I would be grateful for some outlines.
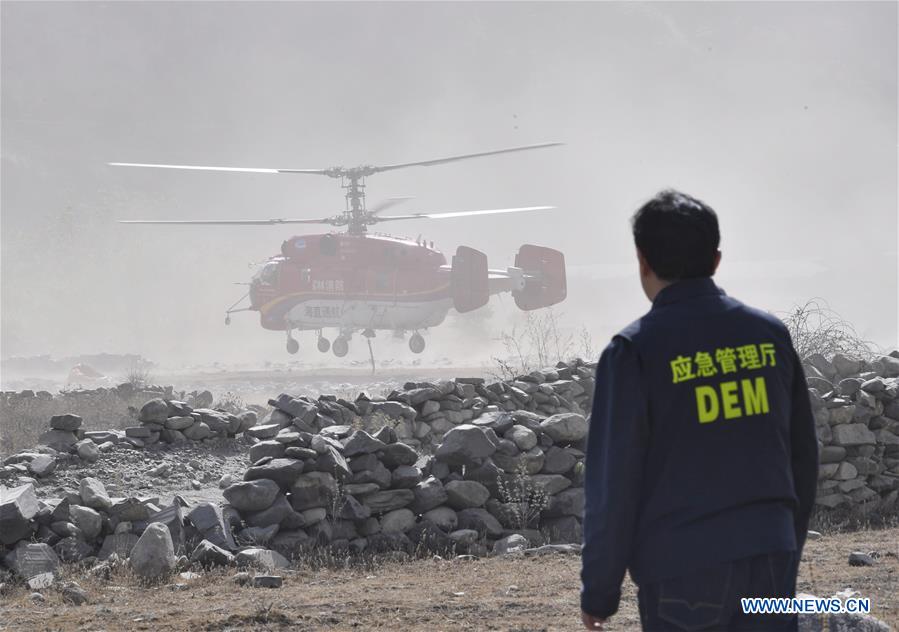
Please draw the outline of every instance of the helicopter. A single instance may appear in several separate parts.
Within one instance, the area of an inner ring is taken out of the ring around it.
[[[280,252],[264,262],[250,280],[248,292],[225,311],[225,325],[230,324],[232,313],[258,311],[263,329],[286,332],[286,351],[294,355],[301,347],[292,332],[316,331],[318,351],[346,357],[353,334],[359,333],[368,340],[369,350],[376,330],[388,330],[403,338],[411,332],[408,343],[411,352],[421,354],[427,346],[421,332],[443,323],[451,307],[463,314],[485,306],[491,295],[510,292],[521,311],[548,307],[566,299],[565,255],[557,250],[531,244],[522,245],[515,257],[515,265],[504,270],[488,268],[487,256],[474,248],[459,246],[448,265],[445,255],[431,242],[370,232],[367,228],[384,222],[469,217],[498,214],[549,211],[553,206],[534,206],[465,211],[427,212],[388,216],[381,213],[409,198],[392,198],[369,209],[365,200],[366,178],[385,171],[444,164],[449,162],[562,145],[553,142],[405,163],[319,169],[278,169],[109,162],[111,166],[205,171],[319,175],[337,179],[345,192],[346,210],[329,217],[305,219],[185,220],[119,220],[126,224],[205,225],[246,226],[317,224],[345,227],[345,231],[291,236],[282,243]],[[323,333],[327,328],[338,332],[332,343]]]

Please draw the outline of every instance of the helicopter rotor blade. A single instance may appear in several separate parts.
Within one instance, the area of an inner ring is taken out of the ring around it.
[[[256,220],[119,220],[118,223],[127,224],[154,224],[177,225],[269,225],[292,224],[330,224],[335,222],[335,218],[322,218],[320,219],[278,219]]]
[[[414,219],[445,219],[461,217],[499,214],[525,212],[551,210],[557,208],[553,206],[534,206],[532,207],[521,207],[498,209],[466,211],[456,211],[433,213],[418,213],[406,215],[390,216],[385,216],[377,217],[378,221],[390,221]]]
[[[398,205],[413,199],[413,196],[395,196],[380,202],[371,209],[369,209],[369,214],[376,215],[392,207]]]
[[[563,145],[565,143],[555,142],[550,142],[490,151],[470,154],[453,156],[423,161],[403,163],[370,167],[370,173],[376,173],[391,170],[414,166],[431,166],[460,160],[529,150]]]
[[[299,173],[319,175],[329,175],[329,169],[281,169],[259,168],[227,167],[161,164],[108,162],[107,165],[114,166],[152,168],[190,170],[236,172],[265,173],[277,174],[278,173]]]

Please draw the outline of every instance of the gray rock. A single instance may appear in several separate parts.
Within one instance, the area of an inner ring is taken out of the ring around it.
[[[437,448],[435,455],[438,460],[443,461],[451,465],[479,465],[484,457],[488,457],[496,451],[496,446],[488,437],[484,430],[479,427],[469,424],[462,424],[448,431],[444,436],[442,442]]]
[[[514,425],[504,433],[504,438],[511,440],[519,450],[524,451],[529,450],[537,445],[538,441],[537,435],[533,431],[522,425]]]
[[[401,443],[393,443],[386,446],[380,453],[381,460],[386,467],[391,468],[395,468],[404,465],[414,465],[418,459],[418,453],[411,446]]]
[[[551,543],[556,544],[581,543],[583,534],[580,521],[575,516],[565,516],[558,518],[548,518],[543,521],[543,530],[548,536]]]
[[[251,585],[256,588],[280,588],[283,583],[283,577],[276,575],[254,575],[251,580]]]
[[[181,431],[188,440],[195,441],[200,441],[209,437],[212,435],[212,431],[206,423],[201,421],[195,421],[192,425]]]
[[[102,482],[95,478],[87,477],[80,480],[79,493],[83,505],[101,511],[108,511],[112,506],[112,502],[108,495]]]
[[[185,416],[176,416],[166,419],[164,425],[166,429],[182,431],[192,426],[195,422],[194,416],[187,415]]]
[[[832,426],[834,444],[842,446],[852,446],[869,444],[872,445],[876,444],[876,437],[868,428],[865,424],[858,423],[854,424],[843,424]]]
[[[441,481],[432,476],[417,484],[412,490],[414,494],[414,501],[410,508],[417,514],[421,514],[426,512],[445,503],[447,499],[447,493]]]
[[[513,534],[506,537],[499,539],[494,543],[493,552],[496,555],[504,555],[512,553],[521,552],[528,548],[529,544],[527,539],[523,536],[519,534]]]
[[[64,431],[69,431],[71,432],[79,429],[82,424],[82,419],[80,416],[73,414],[63,414],[51,416],[50,423],[51,428]]]
[[[250,548],[243,550],[236,554],[235,559],[236,565],[240,568],[252,567],[266,572],[270,572],[279,569],[288,569],[291,563],[284,556],[277,552],[272,550],[260,548]]]
[[[154,581],[166,577],[175,569],[176,561],[172,540],[169,530],[164,525],[157,523],[150,523],[131,550],[130,563],[131,567],[135,574],[147,581]]]
[[[304,470],[304,465],[303,461],[285,458],[276,458],[262,465],[256,465],[249,467],[244,476],[244,481],[250,481],[260,479],[269,479],[278,484],[281,489],[285,491],[289,490]]]
[[[83,439],[75,444],[76,452],[81,459],[89,463],[95,463],[99,458],[100,454],[100,450],[97,444],[90,439]]]
[[[287,498],[283,494],[278,496],[272,505],[268,509],[243,515],[247,525],[253,527],[266,526],[275,524],[279,525],[282,529],[296,529],[308,525],[302,514],[294,510]]]
[[[310,509],[328,507],[337,492],[337,484],[334,478],[329,473],[321,472],[312,472],[299,476],[291,489],[290,502],[294,509],[300,512]]]
[[[69,515],[71,520],[82,532],[86,540],[93,540],[99,536],[102,530],[103,522],[102,516],[96,511],[90,508],[78,505],[72,505],[69,509]]]
[[[563,474],[567,473],[575,466],[577,459],[566,449],[561,448],[557,446],[551,446],[545,452],[543,465],[541,472],[545,474]]]
[[[532,480],[535,485],[543,488],[546,493],[551,496],[571,487],[572,483],[570,479],[564,476],[557,474],[537,474],[532,476]]]
[[[462,547],[467,547],[477,542],[480,536],[478,531],[473,529],[458,529],[460,530],[455,530],[449,533],[449,537],[453,542]]]
[[[31,521],[38,513],[40,509],[32,484],[27,484],[10,489],[0,487],[0,543],[7,545],[17,542],[30,536],[32,532],[32,525]]]
[[[142,422],[154,422],[164,424],[168,417],[169,411],[169,407],[165,400],[158,398],[150,400],[143,405],[140,410],[138,419]]]
[[[454,531],[458,524],[458,518],[455,511],[451,508],[446,506],[440,506],[422,514],[422,519],[432,523],[442,530],[447,532]]]
[[[413,488],[422,481],[422,472],[418,467],[410,465],[401,465],[392,472],[391,488]]]
[[[238,548],[233,536],[230,525],[226,520],[222,508],[213,503],[201,503],[195,507],[188,513],[187,518],[206,540],[226,550],[233,551]]]
[[[50,447],[60,452],[68,452],[79,439],[74,432],[52,429],[39,436],[38,440],[38,444]]]
[[[485,534],[494,538],[501,536],[503,532],[503,528],[499,521],[485,509],[481,508],[469,508],[458,512],[458,525],[460,529],[470,529],[474,530],[480,534]]]
[[[850,566],[873,566],[875,562],[874,558],[870,555],[866,553],[856,551],[849,554],[848,562]]]
[[[279,493],[280,489],[277,483],[273,480],[261,478],[253,480],[234,483],[223,491],[223,495],[228,502],[240,512],[258,512],[271,507]]]
[[[60,595],[63,602],[73,605],[78,606],[82,605],[88,602],[88,593],[75,582],[66,582],[60,586]]]
[[[204,539],[195,548],[190,557],[191,562],[203,567],[224,566],[231,565],[234,560],[234,556],[230,552],[223,549]]]
[[[386,447],[385,443],[373,437],[365,431],[358,430],[348,437],[344,443],[344,456],[349,457],[362,454],[374,453]]]
[[[556,443],[574,443],[586,437],[588,430],[588,425],[583,415],[572,413],[562,413],[550,417],[541,422],[541,429],[546,434]]]
[[[315,469],[322,472],[327,472],[331,474],[338,480],[343,481],[348,479],[352,476],[352,472],[342,454],[332,446],[328,445],[325,450],[318,458],[315,462]]]
[[[129,557],[134,546],[138,540],[138,536],[130,533],[116,533],[106,537],[97,555],[99,559],[104,560],[110,558],[113,554],[119,559],[123,560]]]
[[[262,425],[258,425],[250,428],[245,431],[245,434],[260,440],[272,439],[278,434],[281,429],[280,424],[266,424]]]
[[[390,490],[380,491],[366,496],[361,499],[364,505],[368,507],[373,514],[381,514],[408,506],[415,500],[415,496],[412,490],[404,489],[398,490]]]
[[[448,482],[445,486],[447,497],[447,504],[454,509],[461,510],[469,508],[482,507],[486,502],[490,496],[489,490],[483,485],[476,481],[456,480]]]
[[[381,533],[402,533],[407,531],[415,525],[416,521],[416,516],[410,509],[402,508],[388,512],[381,517]]]
[[[95,553],[95,548],[89,544],[80,536],[70,536],[62,539],[54,545],[54,549],[61,561],[68,563],[80,562]]]
[[[890,626],[867,614],[849,613],[812,614],[805,613],[798,615],[798,632],[889,632]],[[817,599],[813,595],[797,594],[797,598],[806,598]]]
[[[263,546],[267,545],[276,535],[280,528],[278,524],[272,524],[266,527],[259,526],[255,527],[248,527],[241,530],[238,534],[238,539],[244,544],[251,544]]]
[[[357,501],[354,497],[349,495],[344,497],[337,510],[337,516],[342,519],[355,521],[364,520],[371,515],[371,510]]]
[[[544,512],[545,516],[552,517],[572,516],[581,517],[583,512],[585,497],[583,488],[579,487],[564,490],[551,497],[548,508]]]
[[[18,576],[27,581],[34,577],[46,574],[54,575],[59,569],[60,561],[53,549],[47,543],[35,543],[21,542],[3,558],[6,566],[15,572]]]

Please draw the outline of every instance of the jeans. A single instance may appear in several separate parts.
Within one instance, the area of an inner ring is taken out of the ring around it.
[[[638,597],[640,617],[643,630],[650,632],[677,631],[797,631],[798,621],[796,614],[743,614],[740,602],[741,597],[794,597],[798,567],[796,552],[775,552],[736,560],[671,579],[639,586]]]

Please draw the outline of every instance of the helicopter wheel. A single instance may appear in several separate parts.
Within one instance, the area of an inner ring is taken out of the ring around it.
[[[319,336],[317,342],[317,347],[320,352],[324,353],[328,352],[331,346],[330,341],[322,336]]]
[[[286,348],[287,352],[291,354],[296,354],[299,349],[299,344],[297,340],[293,338],[287,338]]]
[[[424,338],[420,334],[416,332],[410,338],[409,343],[409,347],[412,352],[416,354],[420,354],[424,351],[426,344]]]
[[[344,336],[340,334],[334,341],[332,345],[332,349],[335,356],[339,357],[343,357],[347,355],[348,351],[348,339]]]

